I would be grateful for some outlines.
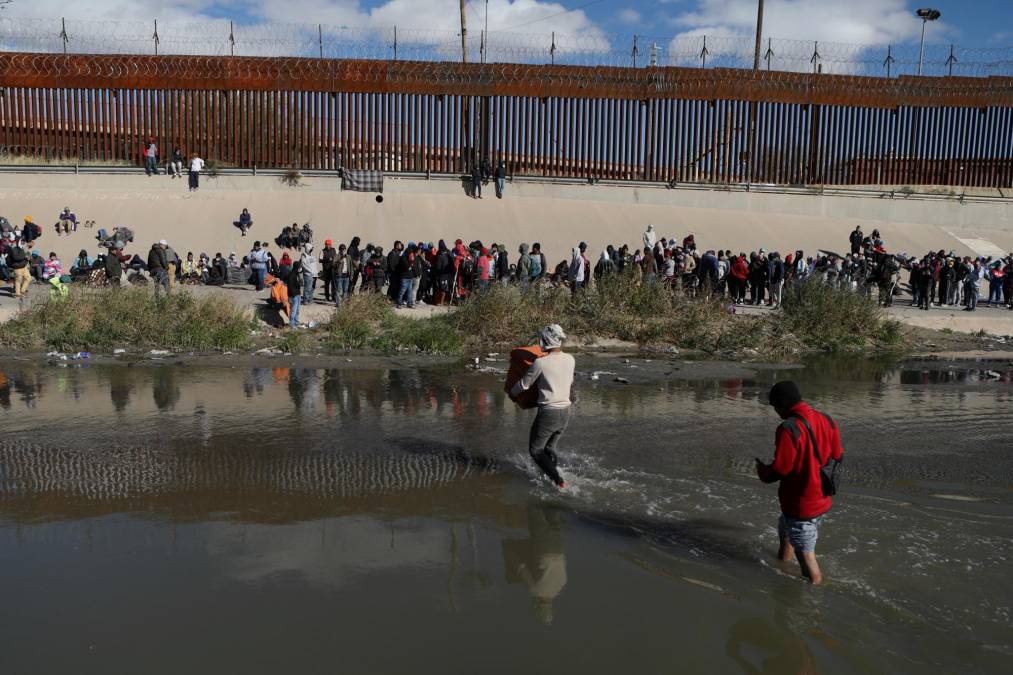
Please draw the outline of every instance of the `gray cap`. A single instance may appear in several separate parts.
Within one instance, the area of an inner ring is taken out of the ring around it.
[[[562,328],[557,324],[552,324],[543,328],[539,333],[540,344],[543,349],[553,349],[560,348],[563,342],[567,337]]]

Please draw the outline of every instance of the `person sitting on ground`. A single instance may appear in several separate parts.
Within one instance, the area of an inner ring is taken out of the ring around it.
[[[243,265],[239,258],[237,253],[234,251],[230,253],[227,263],[226,283],[231,285],[234,284],[244,284],[250,277],[249,268]]]
[[[31,216],[26,216],[24,219],[24,224],[21,230],[20,240],[27,245],[31,245],[42,235],[42,231],[40,227],[34,223]]]
[[[41,256],[38,250],[31,250],[29,262],[30,274],[33,280],[40,283],[44,283],[44,278],[43,273],[45,261]]]
[[[76,232],[78,223],[75,215],[71,212],[69,207],[65,207],[58,217],[58,220],[55,226],[56,232],[59,236],[63,234],[69,234],[73,231]]]
[[[206,283],[209,285],[223,286],[227,281],[228,277],[228,263],[221,253],[217,252],[214,258],[211,262],[208,269],[208,277]]]
[[[252,217],[247,208],[244,208],[241,213],[238,220],[233,224],[241,230],[242,236],[246,236],[249,229],[251,229],[253,224]]]
[[[51,285],[50,293],[51,297],[64,297],[68,295],[69,290],[62,280],[63,272],[62,265],[55,252],[50,252],[48,259],[43,264],[42,279]]]
[[[200,272],[197,267],[193,252],[188,252],[186,258],[181,265],[180,274],[181,282],[191,284],[197,282],[200,278]]]
[[[86,249],[81,249],[78,256],[70,270],[70,274],[75,280],[79,277],[84,277],[89,275],[94,265],[94,261],[87,253]]]
[[[202,252],[198,258],[197,267],[197,271],[199,275],[199,281],[203,284],[207,284],[209,277],[209,259],[206,253]]]

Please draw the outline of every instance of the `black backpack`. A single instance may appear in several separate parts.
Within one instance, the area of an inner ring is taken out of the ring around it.
[[[820,466],[820,475],[822,492],[825,497],[832,497],[838,492],[840,480],[840,474],[839,470],[843,460],[835,460],[831,455],[825,464]],[[814,456],[818,457],[818,447],[815,434],[808,421],[800,415],[793,415],[798,419],[809,434],[813,445],[813,450]]]
[[[470,278],[474,275],[475,269],[475,265],[474,260],[470,257],[465,257],[460,266],[460,275],[465,278]]]

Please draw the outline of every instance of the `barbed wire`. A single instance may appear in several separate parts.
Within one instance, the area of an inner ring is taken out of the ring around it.
[[[858,78],[838,75],[717,68],[656,68],[552,66],[512,63],[467,64],[448,61],[343,60],[305,57],[270,58],[178,55],[164,58],[150,55],[22,53],[0,53],[0,80],[8,87],[68,87],[110,89],[180,89],[373,93],[387,92],[459,96],[504,96],[649,99],[654,98],[715,99],[885,107],[905,105],[978,107],[1013,105],[1013,85],[1007,78]]]
[[[463,55],[460,37],[455,31],[394,27],[355,27],[314,24],[237,24],[223,19],[197,23],[129,22],[1,17],[0,22],[0,51],[81,54],[142,54],[212,56],[312,57],[320,58],[419,61],[459,61]],[[468,43],[467,55],[470,62],[630,67],[669,66],[712,68],[753,68],[754,38],[696,35],[673,37],[634,36],[593,32],[576,35],[479,31]],[[764,70],[890,77],[917,74],[919,66],[919,45],[865,45],[770,38],[763,42],[761,66]],[[932,43],[924,47],[923,75],[988,76],[1013,75],[1013,48],[970,48]]]

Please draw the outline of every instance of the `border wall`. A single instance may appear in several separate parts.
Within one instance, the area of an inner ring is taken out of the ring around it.
[[[340,167],[407,174],[466,173],[475,162],[503,163],[509,175],[677,183],[767,183],[781,185],[943,185],[994,188],[1013,187],[1013,78],[910,77],[887,78],[783,72],[665,67],[638,68],[212,56],[81,55],[0,53],[0,144],[5,154],[51,161],[141,163],[145,138],[156,138],[164,159],[176,147],[225,167],[336,170]]]

